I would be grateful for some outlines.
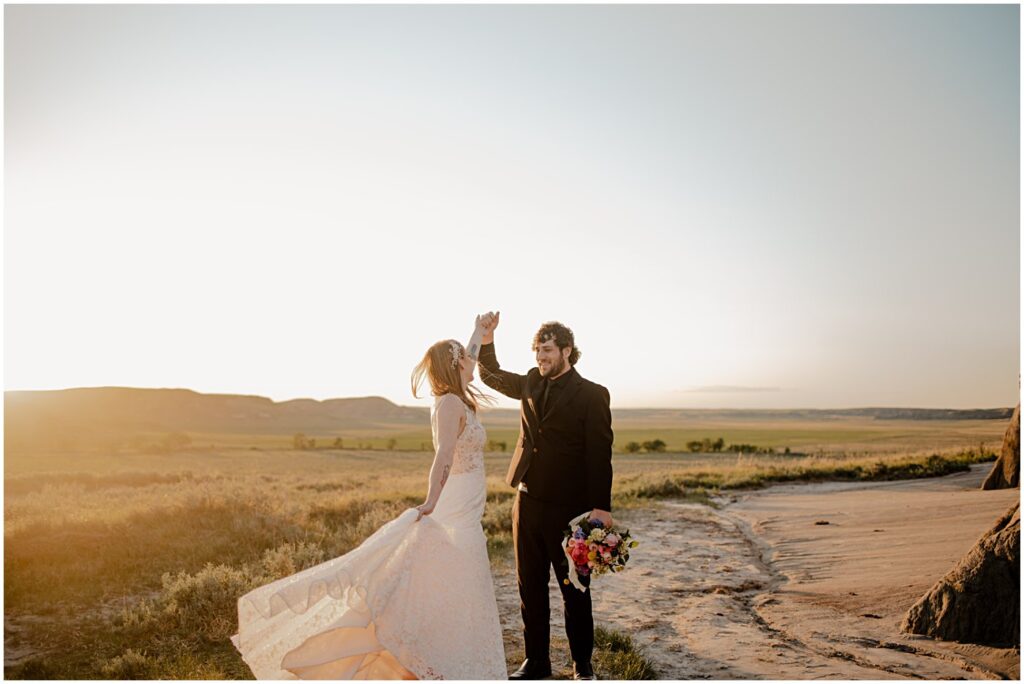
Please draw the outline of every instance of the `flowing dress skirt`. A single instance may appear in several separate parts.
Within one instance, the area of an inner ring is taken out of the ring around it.
[[[344,555],[253,590],[239,599],[239,631],[231,640],[258,679],[507,679],[507,673],[493,584],[481,520],[487,495],[483,468],[449,477],[434,512],[416,522],[417,511],[411,508],[376,531],[357,548]]]

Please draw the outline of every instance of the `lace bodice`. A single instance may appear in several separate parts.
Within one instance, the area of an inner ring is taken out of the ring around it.
[[[437,398],[431,417],[432,430],[435,449],[438,443],[437,410],[442,401],[456,402],[462,406],[466,420],[465,428],[457,438],[451,472],[452,475],[470,472],[478,469],[482,469],[484,464],[483,451],[486,441],[486,431],[480,422],[476,414],[457,397],[451,394],[447,394],[442,397]]]

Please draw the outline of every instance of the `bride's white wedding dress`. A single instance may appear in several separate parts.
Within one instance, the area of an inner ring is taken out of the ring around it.
[[[486,500],[483,454],[486,434],[476,415],[466,407],[466,426],[457,439],[451,472],[433,512],[417,521],[417,510],[409,509],[371,535],[360,546],[346,554],[254,590],[239,599],[239,632],[231,639],[258,679],[507,679],[507,675],[500,624],[481,520]],[[441,402],[462,401],[450,393],[437,399],[431,414],[435,445],[437,441],[436,415]]]

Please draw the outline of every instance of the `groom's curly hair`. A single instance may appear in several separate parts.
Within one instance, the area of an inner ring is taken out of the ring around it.
[[[568,360],[569,364],[575,366],[581,355],[579,348],[575,344],[573,332],[566,326],[558,322],[552,321],[543,324],[535,335],[533,340],[532,349],[536,350],[537,347],[544,342],[551,340],[557,345],[560,350],[570,346],[572,347]]]

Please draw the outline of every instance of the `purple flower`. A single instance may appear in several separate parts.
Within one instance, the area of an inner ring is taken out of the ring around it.
[[[585,539],[587,535],[584,533],[582,529],[578,529],[573,533],[573,537],[577,539]]]
[[[605,527],[604,526],[603,522],[597,519],[594,519],[589,521],[592,527],[601,528]]]

